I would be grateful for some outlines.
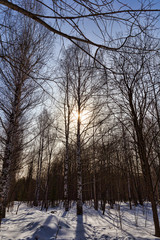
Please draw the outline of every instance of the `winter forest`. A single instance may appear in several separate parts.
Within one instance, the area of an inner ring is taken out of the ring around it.
[[[61,239],[65,240],[106,239],[160,239],[160,59],[160,5],[158,1],[144,0],[46,0],[22,0],[6,1],[0,0],[0,239],[9,240],[38,240]]]

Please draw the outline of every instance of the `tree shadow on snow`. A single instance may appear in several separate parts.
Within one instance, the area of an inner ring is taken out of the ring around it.
[[[83,216],[82,215],[78,215],[77,218],[77,222],[76,233],[75,240],[85,240],[86,239],[85,234],[84,226],[83,221]]]
[[[48,225],[51,221],[52,219],[53,221],[54,216],[50,215],[50,217],[49,215],[44,223],[44,225]]]
[[[68,212],[66,211],[64,211],[64,213],[62,215],[63,218],[65,218]]]
[[[34,233],[31,238],[27,238],[27,240],[32,240],[45,239],[49,240],[50,239],[54,239],[57,229],[56,224],[54,228],[49,226],[48,226],[51,221],[55,221],[53,220],[54,216],[50,215],[52,216],[48,216],[48,217],[44,223],[42,224],[44,225],[39,226]]]

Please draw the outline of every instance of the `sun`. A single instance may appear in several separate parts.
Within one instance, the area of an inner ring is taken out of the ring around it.
[[[78,112],[79,111],[74,110],[73,109],[71,118],[72,122],[77,122],[78,118],[80,118],[81,123],[84,124],[86,123],[88,118],[89,118],[89,111],[85,110],[81,111],[79,115]]]

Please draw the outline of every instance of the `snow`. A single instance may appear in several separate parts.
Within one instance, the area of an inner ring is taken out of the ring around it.
[[[134,205],[132,210],[129,209],[129,205],[125,203],[121,203],[120,208],[120,212],[118,205],[114,205],[114,209],[110,209],[109,205],[106,205],[106,211],[104,216],[101,210],[96,211],[90,206],[86,204],[83,205],[84,212],[83,216],[76,216],[76,204],[72,202],[72,206],[69,212],[65,212],[62,206],[49,209],[47,212],[41,211],[37,208],[28,206],[22,202],[16,215],[18,203],[15,203],[14,207],[8,212],[6,218],[3,219],[0,231],[0,240],[51,240],[55,239],[60,240],[83,240],[88,239],[99,240],[97,239],[106,240],[130,240],[134,239],[143,240],[154,240],[159,239],[154,236],[154,228],[151,208],[149,203],[144,205],[144,207],[140,206],[135,207]]]

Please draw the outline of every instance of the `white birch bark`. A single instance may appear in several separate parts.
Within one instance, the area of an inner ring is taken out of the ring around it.
[[[44,142],[44,132],[42,129],[42,137],[41,135],[40,140],[39,152],[38,161],[37,171],[36,182],[36,186],[34,200],[33,204],[34,206],[38,206],[39,196],[41,183],[41,179],[42,165],[43,154]]]
[[[68,145],[68,139],[66,139],[66,151],[65,155],[64,170],[64,203],[65,211],[68,211],[69,210],[69,206],[68,191],[68,176],[69,164],[69,160]]]
[[[65,211],[68,211],[69,209],[69,204],[68,187],[68,181],[69,163],[69,140],[70,122],[70,112],[69,95],[69,80],[67,76],[66,92],[65,101],[67,103],[64,103],[64,107],[65,125],[65,139],[66,137],[65,152],[64,169],[64,203]]]
[[[82,171],[81,154],[81,140],[80,131],[81,121],[80,117],[81,109],[81,104],[80,87],[80,78],[79,76],[78,80],[77,99],[78,111],[77,128],[77,215],[81,215],[83,214],[82,199]]]
[[[11,163],[11,145],[10,140],[6,145],[5,155],[3,161],[3,165],[1,178],[0,183],[0,224],[3,217],[4,219],[5,217],[5,211],[7,203],[8,194],[9,190],[9,184],[10,180],[9,175]]]
[[[19,136],[17,135],[19,126],[18,117],[20,110],[20,103],[21,89],[21,85],[18,85],[16,88],[14,103],[12,107],[12,112],[9,117],[9,126],[7,132],[7,139],[5,145],[5,151],[3,160],[2,173],[1,179],[0,182],[0,224],[3,217],[4,218],[5,218],[5,214],[8,198],[9,191],[10,187],[11,175],[11,171],[12,165],[16,164],[16,156],[14,156],[14,148],[15,144],[14,143],[16,140],[17,139],[18,144],[19,142]]]

